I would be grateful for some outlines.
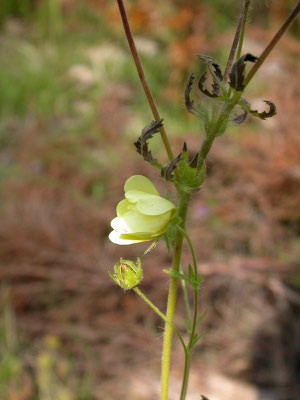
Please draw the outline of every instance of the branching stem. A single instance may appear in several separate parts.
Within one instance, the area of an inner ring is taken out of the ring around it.
[[[184,341],[182,336],[179,331],[174,324],[175,323],[170,322],[166,317],[148,298],[138,287],[136,287],[133,289],[152,309],[168,324],[169,324],[176,333],[178,337],[182,344],[184,351],[186,352],[187,349]]]

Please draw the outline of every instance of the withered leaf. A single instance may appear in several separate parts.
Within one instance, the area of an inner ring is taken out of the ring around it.
[[[160,163],[155,159],[153,157],[151,152],[148,147],[148,140],[152,138],[155,133],[159,132],[159,128],[163,126],[163,119],[159,119],[161,120],[154,120],[142,130],[140,137],[139,137],[137,142],[134,143],[135,146],[138,153],[142,155],[145,161],[149,162],[154,165],[158,167],[159,167]]]
[[[174,178],[174,173],[173,173],[177,165],[180,161],[182,158],[182,153],[181,153],[176,157],[169,163],[165,166],[166,167],[161,168],[161,176],[167,180],[172,180],[170,179]]]
[[[201,92],[209,97],[214,98],[218,97],[218,96],[217,92],[219,91],[219,87],[216,82],[215,84],[214,82],[213,88],[213,92],[209,92],[208,90],[204,88],[204,84],[207,78],[207,73],[205,72],[200,78],[198,83],[198,87]]]
[[[194,102],[195,101],[191,100],[190,95],[192,88],[193,82],[195,78],[196,77],[192,74],[191,74],[186,84],[184,96],[185,96],[185,104],[188,111],[193,114],[195,113],[194,110]]]
[[[222,81],[223,77],[223,75],[220,67],[218,62],[212,57],[207,55],[200,54],[196,54],[196,57],[200,60],[204,62],[208,65],[212,65],[214,69],[214,73],[219,80]]]
[[[154,120],[142,130],[140,138],[138,138],[142,140],[142,142],[145,142],[151,138],[152,138],[153,134],[159,132],[159,127],[160,129],[163,125],[163,119],[159,119],[161,120]]]
[[[236,115],[232,120],[232,122],[236,124],[237,125],[238,125],[242,124],[245,120],[248,114],[249,113],[245,110],[244,109],[243,113]]]
[[[271,101],[265,100],[264,101],[269,107],[269,111],[264,111],[260,113],[256,110],[249,109],[251,110],[249,111],[251,114],[256,116],[263,120],[264,120],[273,116],[277,113],[275,104]]]
[[[250,53],[246,53],[246,54],[239,58],[233,65],[229,74],[230,79],[229,83],[231,87],[238,91],[242,91],[245,87],[244,85],[245,73],[246,62],[250,62],[255,63],[259,58],[255,56]]]
[[[238,125],[242,124],[245,120],[249,112],[249,110],[251,106],[249,102],[245,99],[243,98],[242,97],[241,102],[246,108],[243,108],[243,112],[234,116],[235,117],[231,119],[231,122],[236,123],[234,124]]]

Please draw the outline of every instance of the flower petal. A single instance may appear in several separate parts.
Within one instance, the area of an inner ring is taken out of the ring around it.
[[[161,215],[173,209],[176,209],[176,206],[170,201],[164,198],[157,196],[148,196],[139,200],[136,205],[136,209],[143,214],[148,215]]]
[[[117,216],[120,217],[128,211],[129,211],[130,203],[127,199],[122,199],[118,204],[116,210]]]
[[[114,230],[109,234],[109,238],[113,243],[121,245],[129,245],[131,244],[143,242],[145,240],[141,240],[125,239],[121,238],[121,233],[118,232]]]
[[[148,232],[152,234],[159,234],[166,229],[171,217],[171,210],[165,213],[158,216],[145,215],[137,211],[130,211],[118,218],[118,221],[115,221],[113,228],[124,233]]]
[[[111,227],[115,230],[121,233],[127,233],[127,225],[122,218],[123,217],[115,217],[111,222]]]
[[[136,203],[137,201],[150,197],[160,198],[160,196],[150,194],[146,192],[142,191],[134,190],[130,190],[125,193],[125,196],[127,200],[132,203]]]
[[[154,185],[151,181],[151,180],[142,175],[134,175],[129,178],[125,183],[124,188],[125,194],[129,191],[134,190],[140,191],[159,196],[159,193]]]
[[[137,232],[133,233],[123,233],[121,234],[121,238],[125,239],[136,240],[140,240],[144,241],[153,240],[156,236],[151,233],[147,232]]]

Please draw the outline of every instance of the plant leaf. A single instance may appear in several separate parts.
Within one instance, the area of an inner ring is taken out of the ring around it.
[[[154,158],[148,146],[148,140],[152,138],[155,133],[159,132],[159,127],[160,129],[163,125],[163,119],[159,119],[161,120],[154,120],[142,130],[141,134],[137,141],[134,144],[136,148],[137,152],[143,156],[144,160],[150,163],[156,167],[160,169],[161,169],[162,165]]]
[[[222,81],[223,77],[223,76],[219,63],[212,57],[207,55],[201,54],[196,54],[196,58],[197,58],[202,61],[206,64],[208,65],[212,65],[214,69],[214,73],[219,80]]]
[[[273,116],[277,113],[275,104],[271,101],[265,100],[264,101],[269,107],[269,111],[264,111],[260,113],[256,110],[249,109],[251,110],[249,112],[253,115],[258,117],[263,120],[264,120]]]
[[[263,120],[264,120],[273,116],[277,113],[275,104],[272,101],[266,100],[263,101],[269,106],[269,111],[264,111],[260,113],[256,110],[251,109],[251,104],[244,99],[242,99],[239,104],[248,112],[257,117]]]
[[[195,101],[191,100],[190,95],[192,88],[193,82],[195,78],[196,77],[192,74],[191,74],[187,81],[184,94],[185,98],[185,104],[187,109],[190,113],[195,114],[194,103],[194,102]]]
[[[173,173],[177,165],[180,161],[182,157],[182,153],[180,153],[180,154],[164,167],[161,168],[161,176],[167,180],[170,180],[174,178],[174,173]]]
[[[165,269],[163,271],[168,274],[175,278],[187,281],[190,284],[189,279],[186,275],[172,269],[169,270]]]
[[[242,124],[245,120],[248,114],[248,112],[245,108],[242,113],[238,114],[235,115],[234,118],[231,119],[231,123],[232,122],[237,125],[238,125]]]
[[[207,315],[208,309],[207,309],[197,318],[196,325],[197,326],[202,322],[206,315]]]
[[[255,63],[259,58],[255,56],[250,53],[246,53],[246,54],[239,58],[233,65],[229,74],[230,79],[229,83],[232,88],[238,91],[242,91],[245,87],[244,85],[245,73],[246,62],[250,62]]]
[[[208,90],[204,88],[204,84],[207,79],[207,73],[205,72],[206,73],[202,74],[200,78],[198,83],[198,87],[201,92],[207,96],[212,98],[216,98],[219,97],[217,93],[219,90],[219,86],[217,89],[216,85],[215,87],[216,83],[213,84],[213,92],[209,92]]]

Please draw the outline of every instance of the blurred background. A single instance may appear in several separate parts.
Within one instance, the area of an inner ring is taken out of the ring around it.
[[[132,174],[143,174],[153,179],[163,194],[165,184],[156,172],[143,162],[132,146],[142,128],[152,120],[123,32],[115,0],[1,0],[0,15],[0,315],[0,400],[151,400],[159,398],[160,362],[163,324],[133,292],[124,293],[109,277],[107,272],[122,256],[133,260],[148,247],[148,243],[123,247],[112,244],[107,238],[117,202],[123,197],[123,183]],[[194,242],[204,282],[200,297],[200,311],[209,310],[202,324],[205,335],[194,355],[188,400],[199,399],[202,393],[212,400],[300,400],[300,134],[300,75],[300,22],[299,18],[249,86],[246,97],[255,109],[263,110],[262,100],[269,99],[276,103],[279,114],[267,121],[250,118],[239,128],[232,127],[216,141],[207,161],[208,177],[202,190],[193,197],[188,219],[188,227]],[[192,153],[197,151],[203,138],[201,122],[185,110],[183,93],[186,80],[191,72],[198,74],[201,68],[194,53],[210,54],[225,64],[242,2],[210,0],[127,0],[128,14],[147,76],[177,155],[186,140]],[[297,0],[252,1],[244,50],[259,55]],[[164,243],[160,243],[151,253],[143,258],[144,274],[142,288],[161,309],[165,308],[168,277],[162,270],[171,264]],[[183,351],[175,337],[170,400],[178,399],[183,365]],[[167,161],[158,136],[150,145],[163,162]],[[179,292],[177,326],[183,329],[184,305]],[[190,261],[188,249],[184,247],[184,266]]]

